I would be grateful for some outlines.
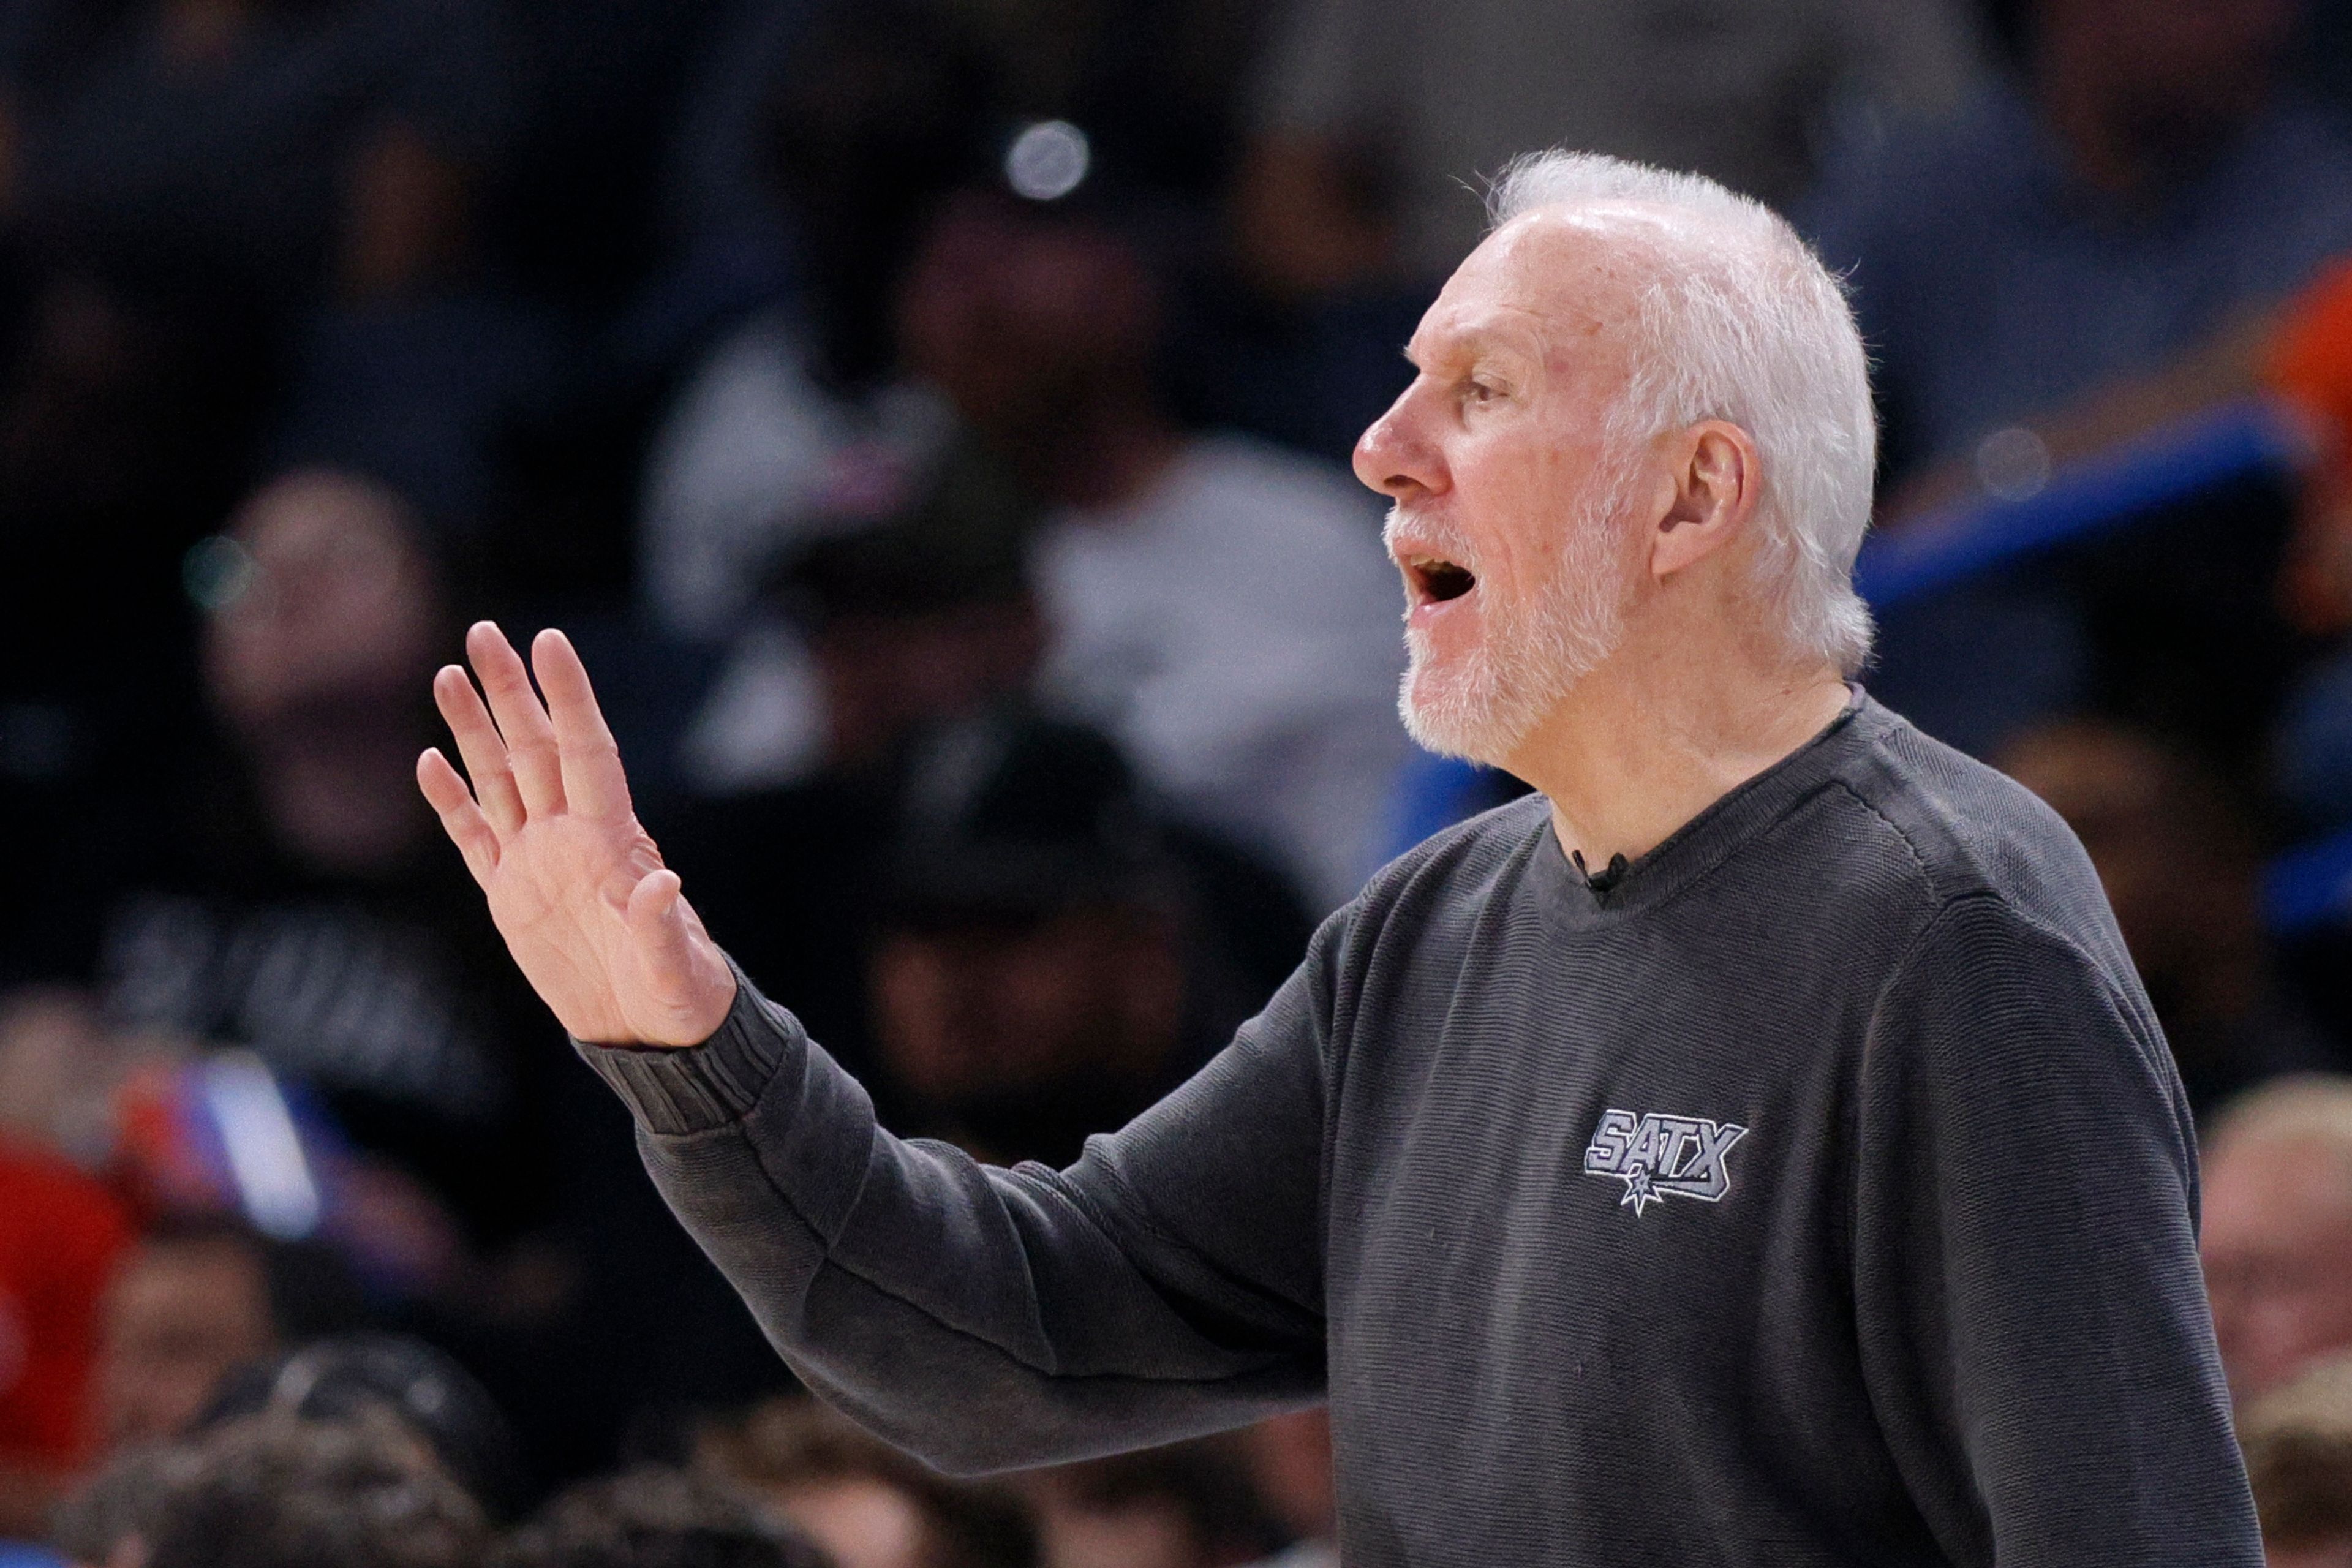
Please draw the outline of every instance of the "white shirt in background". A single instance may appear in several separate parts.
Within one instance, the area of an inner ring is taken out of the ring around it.
[[[1350,899],[1377,863],[1396,776],[1410,746],[1395,710],[1402,662],[1400,584],[1380,542],[1381,503],[1333,467],[1244,437],[1217,435],[1194,438],[1144,493],[1112,510],[1060,512],[1045,524],[1032,547],[1032,575],[1049,636],[1040,692],[1051,707],[1097,724],[1119,742],[1145,780],[1190,816],[1276,857],[1321,911]]]

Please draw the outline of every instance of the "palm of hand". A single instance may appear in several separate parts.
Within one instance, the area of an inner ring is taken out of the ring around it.
[[[419,758],[419,782],[487,896],[492,916],[520,970],[568,1030],[582,1040],[610,1044],[690,1045],[713,1033],[734,999],[734,977],[630,807],[625,774],[576,655],[559,633],[542,633],[534,647],[534,665],[548,702],[542,709],[520,657],[487,622],[469,633],[468,647],[491,704],[488,712],[462,670],[449,666],[436,679],[436,695],[473,779],[472,790],[436,750]]]

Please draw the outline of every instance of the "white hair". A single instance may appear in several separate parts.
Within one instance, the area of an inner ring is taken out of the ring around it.
[[[1713,417],[1741,426],[1756,444],[1764,473],[1756,515],[1762,531],[1757,584],[1795,648],[1824,657],[1850,676],[1867,659],[1873,631],[1869,611],[1853,587],[1853,567],[1870,519],[1877,438],[1865,351],[1843,287],[1788,223],[1762,205],[1706,178],[1591,153],[1553,151],[1517,158],[1491,184],[1488,210],[1496,227],[1535,210],[1565,209],[1602,225],[1652,264],[1638,289],[1631,339],[1633,370],[1610,419],[1609,439],[1623,446]]]

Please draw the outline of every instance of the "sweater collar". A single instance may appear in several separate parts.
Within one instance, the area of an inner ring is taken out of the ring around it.
[[[1721,795],[1649,851],[1596,883],[1573,865],[1555,832],[1548,803],[1532,849],[1534,884],[1546,912],[1569,930],[1586,930],[1614,922],[1666,901],[1844,773],[1892,716],[1855,685],[1846,707],[1823,729],[1784,758]]]

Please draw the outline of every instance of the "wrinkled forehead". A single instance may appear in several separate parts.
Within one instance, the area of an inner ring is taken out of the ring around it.
[[[1582,359],[1600,350],[1622,350],[1637,291],[1656,263],[1643,243],[1643,217],[1630,208],[1541,209],[1511,220],[1490,234],[1458,268],[1423,321],[1413,342],[1414,359],[1423,363],[1470,348],[1495,344],[1548,356],[1569,352]]]

